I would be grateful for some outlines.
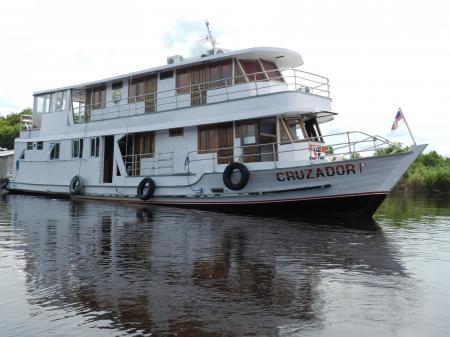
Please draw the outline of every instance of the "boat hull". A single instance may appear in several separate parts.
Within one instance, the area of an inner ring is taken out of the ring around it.
[[[378,192],[373,193],[350,195],[341,195],[312,198],[284,199],[273,200],[237,201],[226,202],[202,200],[197,201],[176,199],[172,200],[155,200],[143,201],[138,199],[114,197],[88,196],[81,196],[71,197],[75,200],[91,200],[145,205],[149,206],[154,205],[187,208],[226,213],[275,217],[298,218],[328,218],[332,217],[345,218],[371,218],[388,194],[387,192]]]
[[[246,187],[239,191],[224,190],[221,172],[206,173],[187,185],[164,186],[164,181],[155,179],[157,188],[153,197],[146,202],[136,198],[136,187],[142,177],[128,181],[128,185],[86,186],[85,194],[73,198],[104,200],[151,205],[159,205],[192,208],[224,212],[276,216],[328,217],[340,216],[370,218],[388,194],[415,159],[424,149],[426,145],[420,145],[412,148],[409,152],[390,155],[331,162],[323,162],[311,165],[282,167],[250,171],[250,180]],[[20,183],[16,180],[11,186],[12,191],[39,194],[54,193],[68,196],[68,186],[63,184],[57,186]]]

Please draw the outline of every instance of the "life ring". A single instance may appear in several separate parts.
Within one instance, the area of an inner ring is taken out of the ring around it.
[[[9,179],[7,178],[3,179],[3,180],[1,184],[0,189],[6,189],[6,188],[9,183]]]
[[[146,178],[142,179],[137,188],[137,195],[139,199],[143,200],[147,200],[153,196],[156,188],[154,181],[150,178],[148,177],[144,177]],[[144,189],[146,189],[145,193]]]
[[[69,188],[70,194],[75,195],[81,194],[83,191],[83,180],[81,176],[77,175],[75,176],[74,176],[70,182]]]
[[[243,189],[247,184],[249,180],[250,174],[246,166],[242,164],[237,162],[233,162],[226,167],[223,173],[223,181],[226,186],[230,189],[235,191]],[[231,179],[232,174],[237,169],[240,173],[240,177],[239,181],[235,183]]]

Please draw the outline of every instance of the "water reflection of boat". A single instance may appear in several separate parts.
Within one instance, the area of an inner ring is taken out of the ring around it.
[[[29,302],[49,310],[57,307],[86,317],[91,322],[110,322],[110,328],[131,331],[142,334],[192,336],[243,335],[253,332],[255,326],[266,335],[277,335],[282,324],[320,324],[322,296],[319,288],[324,272],[349,271],[365,275],[402,277],[404,270],[396,258],[396,253],[376,225],[368,229],[337,227],[327,223],[300,223],[292,221],[236,216],[225,217],[215,213],[177,209],[125,207],[99,203],[74,202],[19,196],[8,196],[7,201],[11,210],[12,225],[21,229],[21,243],[16,249],[23,250],[24,267]],[[34,209],[46,209],[38,214]]]

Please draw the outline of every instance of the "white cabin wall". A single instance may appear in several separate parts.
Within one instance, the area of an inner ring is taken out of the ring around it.
[[[61,131],[64,130],[69,129],[67,113],[66,111],[59,111],[53,112],[43,114],[42,116],[40,134],[41,136],[46,135],[50,135],[61,134]]]
[[[163,130],[155,132],[155,152],[159,153],[168,152],[174,152],[173,158],[174,168],[173,172],[176,173],[185,172],[184,169],[185,159],[188,152],[197,150],[197,127],[185,127],[183,136],[169,137],[169,130]]]
[[[157,100],[157,111],[171,110],[176,108],[176,99],[175,95],[176,79],[175,71],[173,71],[173,77],[171,78],[160,80],[158,75],[157,89],[158,93]]]

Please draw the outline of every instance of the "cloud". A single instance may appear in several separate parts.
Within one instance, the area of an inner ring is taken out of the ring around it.
[[[185,56],[191,57],[200,55],[206,52],[210,47],[209,43],[206,42],[207,33],[205,21],[195,20],[191,20],[183,18],[176,19],[175,24],[171,32],[164,34],[163,39],[163,43],[166,48],[175,51],[181,51],[186,54]]]

